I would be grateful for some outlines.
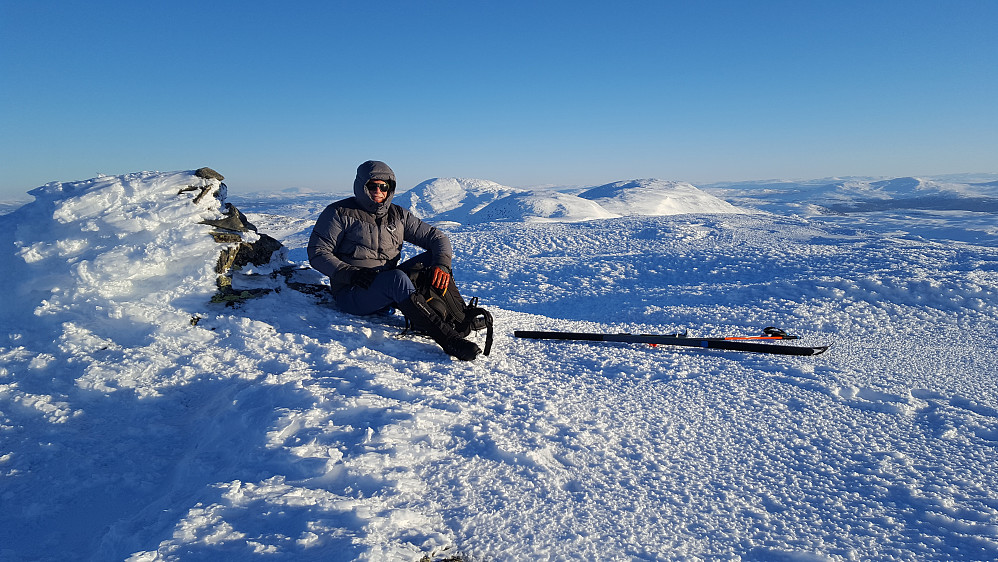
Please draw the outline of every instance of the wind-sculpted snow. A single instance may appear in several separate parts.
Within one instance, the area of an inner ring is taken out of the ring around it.
[[[215,246],[199,218],[218,215],[217,206],[198,207],[176,189],[194,181],[189,174],[136,174],[47,187],[35,202],[0,218],[3,307],[0,316],[0,560],[442,560],[458,555],[464,560],[990,560],[998,557],[998,246],[976,230],[955,241],[927,237],[919,222],[863,214],[817,217],[757,213],[638,216],[574,222],[500,221],[447,227],[456,250],[455,275],[466,296],[476,296],[497,316],[494,354],[471,363],[450,360],[429,340],[400,336],[401,316],[356,319],[289,289],[230,307],[210,303]],[[803,343],[833,345],[824,355],[804,358],[689,349],[515,339],[513,329],[753,335],[771,324],[800,335]],[[320,206],[311,198],[299,208],[290,195],[286,204],[243,198],[238,205],[263,232],[278,233],[296,256],[307,238],[306,217]],[[952,221],[934,232],[960,232],[962,221]]]

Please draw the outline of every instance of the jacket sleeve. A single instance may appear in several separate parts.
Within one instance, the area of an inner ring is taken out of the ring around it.
[[[334,206],[330,205],[320,215],[313,229],[307,246],[307,250],[310,266],[330,278],[331,285],[344,285],[350,283],[351,270],[357,269],[339,259],[335,254],[335,250],[342,239],[344,231],[344,225]]]
[[[442,265],[450,272],[453,253],[452,247],[448,237],[443,231],[428,224],[406,210],[404,216],[404,240],[430,251],[434,258],[434,265]]]

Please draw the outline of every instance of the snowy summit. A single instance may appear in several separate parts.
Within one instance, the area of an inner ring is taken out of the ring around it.
[[[486,180],[451,178],[437,178],[419,184],[409,191],[399,196],[399,204],[407,207],[423,219],[468,224],[488,222],[576,222],[620,217],[626,215],[640,215],[655,216],[698,213],[736,213],[746,212],[685,182],[670,182],[659,180],[636,180],[614,183],[590,189],[579,195],[551,190],[527,190],[508,187]]]
[[[906,181],[874,187],[896,204],[869,207],[869,190],[831,210],[820,181],[698,187],[676,182],[631,180],[571,193],[507,188],[484,180],[434,179],[397,198],[447,228],[456,252],[453,272],[462,292],[495,314],[497,339],[491,355],[472,362],[451,360],[430,340],[403,335],[400,316],[352,317],[305,290],[322,282],[305,264],[303,246],[324,201],[315,194],[230,198],[219,174],[185,171],[139,173],[46,185],[31,192],[36,200],[0,217],[0,507],[0,560],[461,560],[992,560],[998,557],[998,230],[987,201],[996,178],[946,181],[947,209],[897,200],[925,190]],[[798,357],[619,343],[538,341],[513,337],[514,330],[750,336],[775,325],[801,338],[771,345],[832,345],[822,356]]]
[[[646,179],[617,182],[593,188],[580,194],[580,197],[594,201],[609,211],[622,215],[640,215],[655,216],[697,213],[735,213],[744,212],[733,205],[703,191],[688,183]]]
[[[468,217],[495,201],[520,191],[488,180],[457,178],[435,178],[423,182],[406,192],[399,195],[396,203],[410,210],[419,217],[460,223],[467,222]]]

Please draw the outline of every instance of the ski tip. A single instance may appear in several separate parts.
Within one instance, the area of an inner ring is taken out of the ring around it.
[[[831,346],[829,345],[827,346],[819,346],[813,347],[814,352],[810,355],[818,355],[823,353],[827,351]]]

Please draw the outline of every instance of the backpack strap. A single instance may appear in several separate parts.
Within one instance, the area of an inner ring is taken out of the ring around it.
[[[483,352],[484,355],[489,356],[493,342],[494,323],[492,314],[485,309],[478,306],[478,297],[473,297],[469,303],[465,310],[465,315],[466,319],[473,319],[480,315],[484,318],[486,330],[487,328],[485,346]]]

